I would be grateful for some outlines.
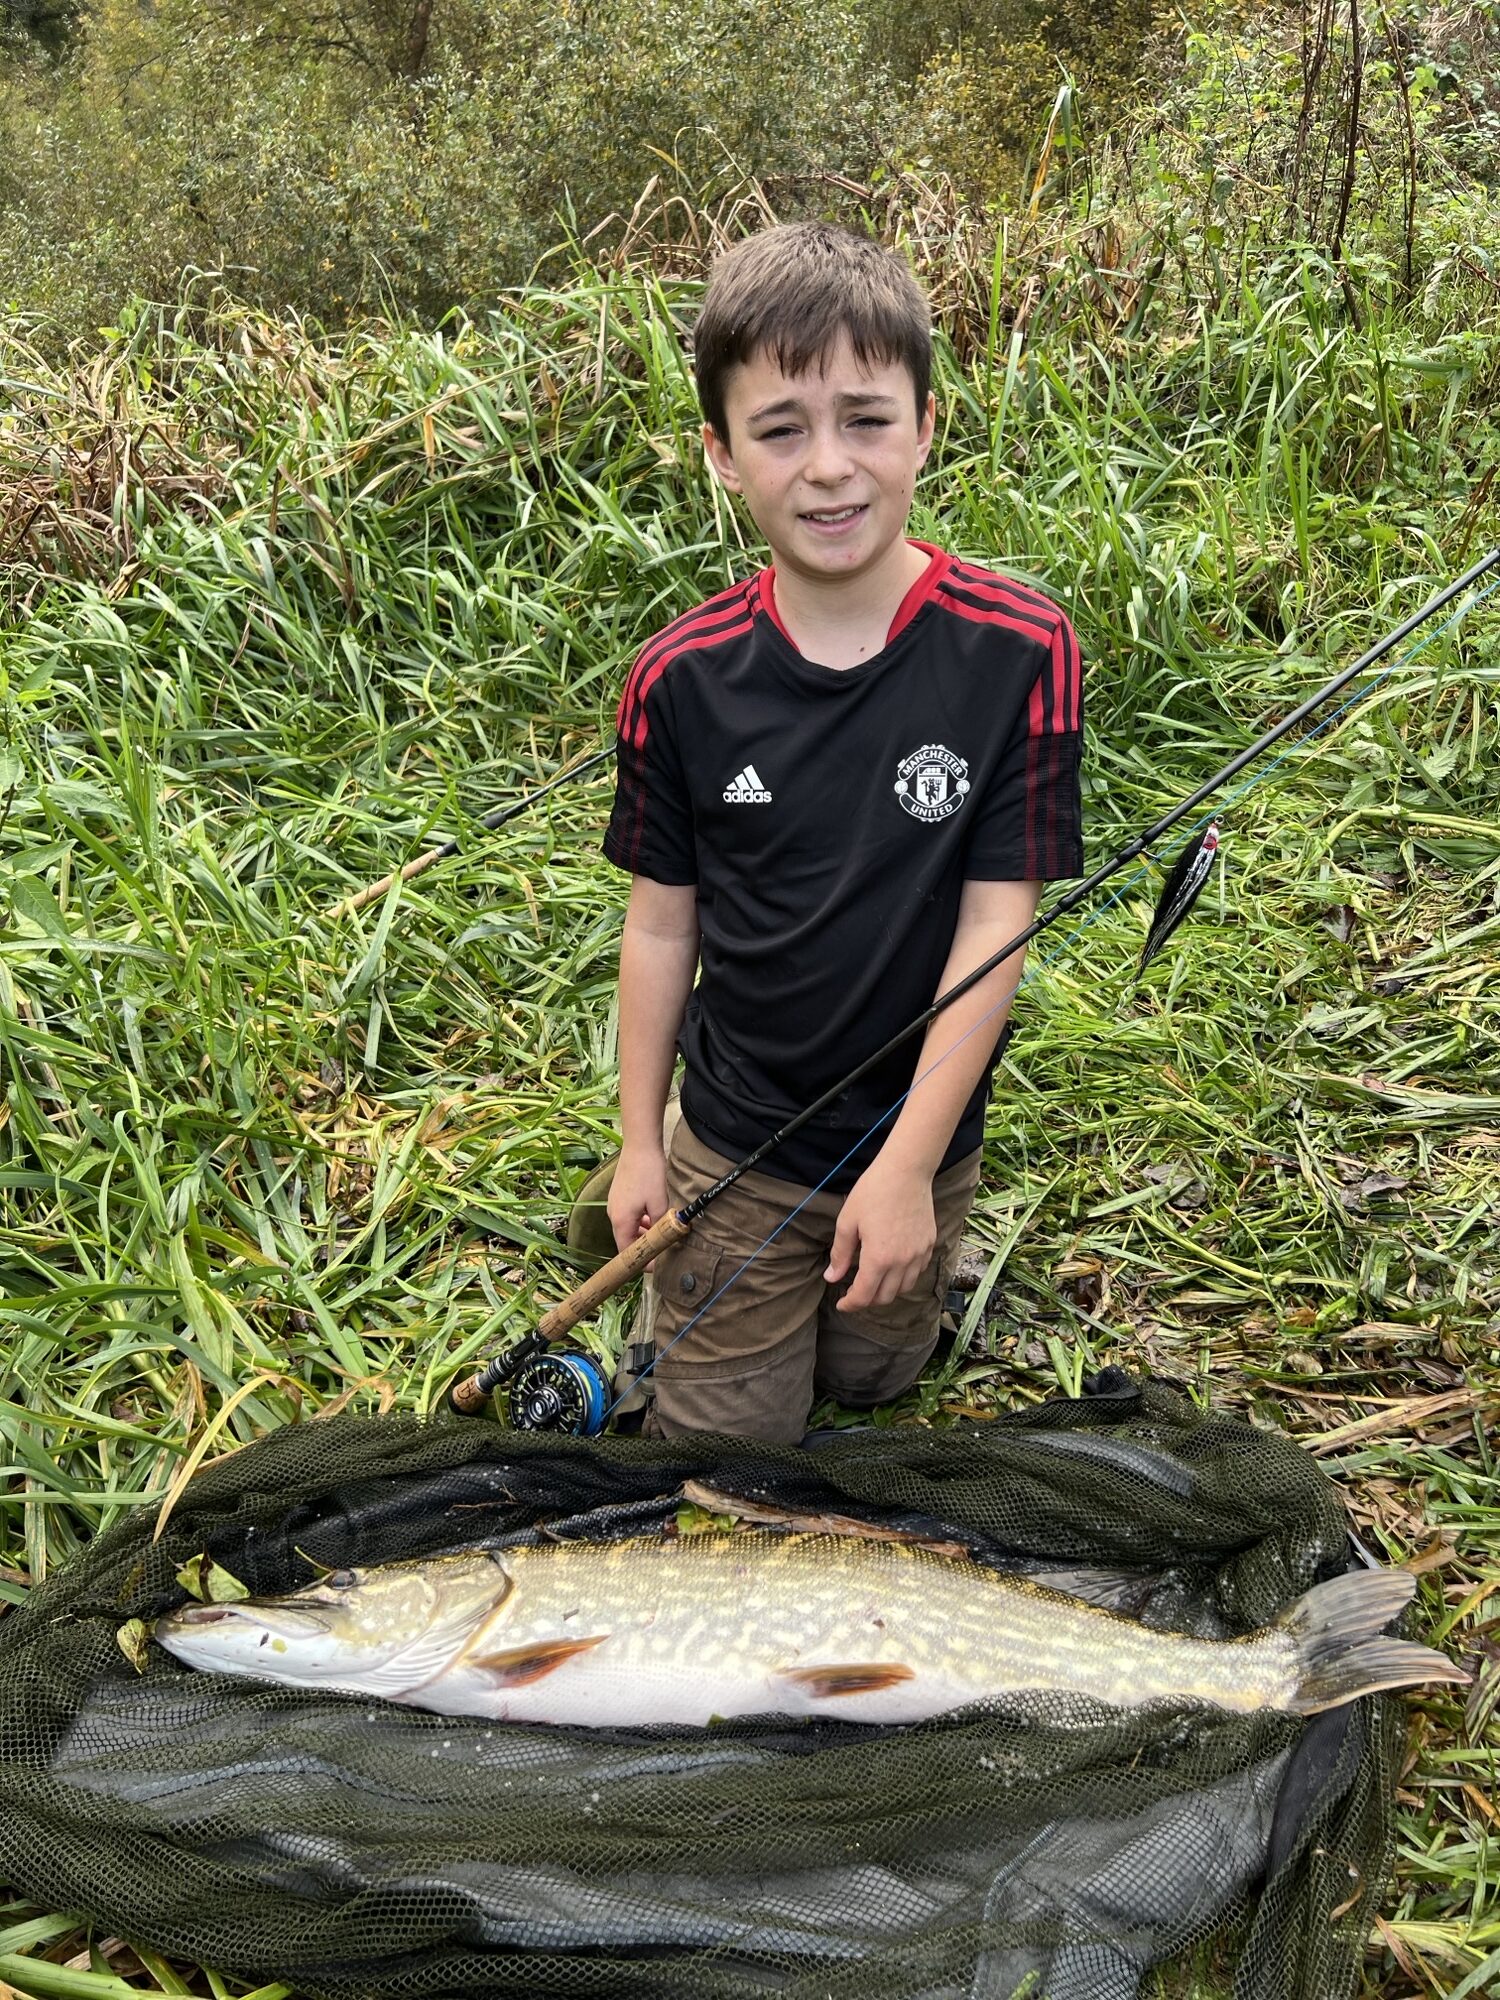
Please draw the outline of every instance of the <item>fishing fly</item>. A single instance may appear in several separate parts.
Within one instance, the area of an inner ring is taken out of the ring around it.
[[[1220,830],[1218,821],[1214,819],[1202,833],[1189,840],[1169,874],[1160,895],[1136,971],[1137,981],[1186,918],[1206,886],[1220,851]]]

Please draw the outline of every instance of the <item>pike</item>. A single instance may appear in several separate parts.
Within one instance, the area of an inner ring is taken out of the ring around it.
[[[329,1574],[284,1598],[188,1605],[156,1621],[157,1642],[186,1665],[309,1689],[373,1696],[441,1713],[576,1727],[703,1726],[717,1719],[778,1714],[889,1724],[917,1722],[979,1702],[1027,1706],[1037,1691],[1130,1708],[1161,1699],[1208,1703],[1225,1710],[1311,1714],[1383,1689],[1470,1678],[1439,1652],[1382,1634],[1411,1598],[1416,1580],[1402,1569],[1355,1572],[1312,1587],[1273,1626],[1223,1642],[1159,1631],[1036,1582],[902,1541],[747,1529],[729,1533],[519,1545]]]

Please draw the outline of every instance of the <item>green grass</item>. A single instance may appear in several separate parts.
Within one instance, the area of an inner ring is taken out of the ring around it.
[[[614,965],[625,884],[598,855],[609,780],[586,777],[491,836],[475,823],[597,744],[635,646],[758,557],[700,471],[683,338],[693,294],[625,273],[518,296],[484,326],[373,328],[336,340],[234,308],[144,315],[62,371],[0,328],[0,591],[0,1082],[1,1599],[14,1603],[126,1508],[158,1508],[185,1465],[322,1410],[430,1405],[459,1365],[519,1333],[577,1280],[557,1233],[572,1192],[614,1140]],[[1485,1989],[1500,1965],[1493,1703],[1500,1669],[1500,1499],[1491,1437],[1500,1400],[1500,630],[1490,604],[1441,635],[1227,813],[1224,872],[1138,990],[1131,983],[1155,878],[1059,927],[1036,958],[989,1126],[987,1177],[970,1234],[990,1251],[995,1286],[954,1352],[891,1417],[939,1422],[1044,1396],[1110,1359],[1167,1373],[1319,1449],[1369,1545],[1394,1560],[1452,1542],[1422,1583],[1424,1617],[1482,1673],[1468,1697],[1415,1697],[1397,1874],[1366,1985],[1389,2000]],[[1468,471],[1493,452],[1496,349],[1453,297],[1435,326],[1373,295],[1355,331],[1315,255],[1295,252],[1240,276],[1218,305],[1163,293],[1132,331],[1101,323],[1078,256],[1058,262],[1026,342],[992,331],[941,353],[942,436],[914,528],[1041,583],[1071,609],[1088,659],[1090,859],[1101,860],[1497,538]],[[223,1984],[12,1905],[0,1925],[0,1982],[69,2000]],[[354,917],[328,914],[347,894],[450,836],[460,853]],[[630,1307],[619,1300],[583,1336],[607,1359]]]

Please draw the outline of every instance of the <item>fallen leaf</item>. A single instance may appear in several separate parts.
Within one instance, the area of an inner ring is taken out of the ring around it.
[[[176,1572],[176,1581],[191,1596],[201,1602],[220,1603],[243,1601],[251,1595],[246,1586],[205,1553],[192,1558]]]
[[[1464,1782],[1460,1787],[1472,1803],[1496,1825],[1500,1827],[1500,1810],[1474,1785]]]
[[[135,1668],[137,1672],[144,1672],[150,1636],[149,1629],[143,1620],[130,1619],[116,1631],[116,1642],[124,1656]]]
[[[1461,1405],[1473,1406],[1475,1399],[1472,1389],[1463,1388],[1428,1397],[1407,1398],[1372,1415],[1344,1425],[1311,1439],[1306,1447],[1314,1456],[1322,1456],[1350,1445],[1411,1427],[1422,1419]]]
[[[1420,1971],[1404,1942],[1385,1919],[1377,1913],[1374,1918],[1375,1926],[1405,1975],[1421,1988],[1426,1989],[1426,1982],[1422,1979]]]
[[[1409,1558],[1401,1565],[1414,1575],[1421,1575],[1444,1566],[1456,1557],[1458,1534],[1456,1530],[1440,1530],[1423,1550]]]
[[[1403,1192],[1410,1186],[1408,1177],[1394,1174],[1375,1173],[1351,1183],[1346,1183],[1340,1193],[1340,1201],[1348,1209],[1357,1209],[1380,1195]]]

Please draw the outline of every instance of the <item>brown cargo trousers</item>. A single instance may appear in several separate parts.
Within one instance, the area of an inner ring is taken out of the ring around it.
[[[869,1409],[909,1389],[936,1345],[941,1309],[979,1177],[981,1158],[978,1150],[933,1179],[938,1245],[917,1287],[889,1305],[846,1315],[834,1310],[854,1275],[831,1287],[823,1280],[843,1196],[751,1172],[715,1200],[683,1243],[659,1256],[654,1267],[654,1404],[644,1423],[645,1434],[666,1437],[711,1430],[783,1443],[800,1441],[815,1396],[828,1395],[848,1407]],[[679,1119],[668,1149],[668,1185],[673,1207],[682,1207],[723,1176],[735,1163],[705,1146]],[[701,1310],[753,1254],[754,1259],[717,1302]],[[764,1241],[806,1197],[806,1203],[772,1243]]]

